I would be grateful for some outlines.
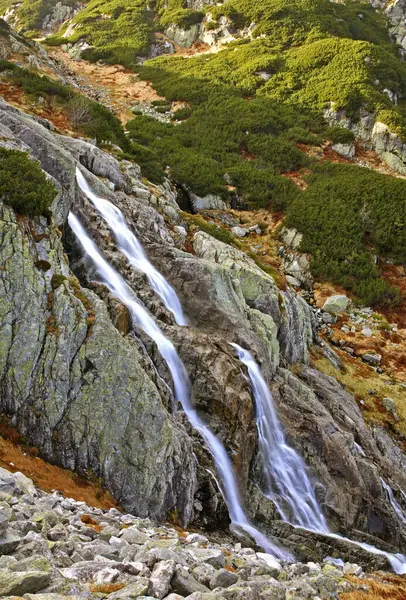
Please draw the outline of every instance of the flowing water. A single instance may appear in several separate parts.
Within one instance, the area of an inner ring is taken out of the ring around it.
[[[76,176],[79,187],[92,203],[105,220],[112,231],[115,237],[119,250],[124,253],[131,265],[137,270],[145,274],[152,288],[161,299],[168,310],[173,314],[178,325],[186,325],[187,321],[183,313],[181,305],[176,293],[159,271],[152,265],[148,259],[142,246],[134,234],[129,228],[121,211],[113,204],[107,200],[96,195],[91,189],[82,173],[77,166],[76,172]]]
[[[402,508],[399,504],[395,498],[392,490],[390,486],[381,478],[381,483],[388,496],[388,499],[395,513],[399,520],[406,524],[406,515]],[[405,493],[401,492],[403,496],[403,498]]]
[[[222,492],[228,507],[231,521],[250,534],[258,544],[275,557],[288,560],[293,558],[288,552],[275,545],[249,522],[241,503],[237,481],[231,462],[223,445],[204,423],[198,415],[191,402],[190,389],[190,382],[184,366],[177,353],[171,341],[166,338],[152,317],[135,297],[131,289],[124,280],[104,258],[94,243],[88,236],[76,216],[70,213],[68,219],[69,225],[83,247],[87,255],[91,258],[104,282],[113,294],[121,300],[131,313],[134,323],[138,324],[156,344],[159,351],[165,360],[172,376],[175,392],[175,396],[182,406],[191,424],[202,436],[211,452],[222,483]]]
[[[260,447],[268,489],[266,494],[275,504],[283,520],[295,526],[351,543],[373,554],[386,556],[396,573],[406,573],[406,557],[387,553],[368,544],[357,542],[330,532],[326,521],[317,501],[302,458],[288,445],[268,387],[257,364],[249,352],[236,344],[231,344],[236,350],[241,361],[247,367],[256,404],[256,418]],[[199,417],[191,402],[189,377],[173,345],[163,334],[149,313],[135,297],[131,289],[120,275],[106,261],[74,215],[70,213],[69,224],[95,265],[107,286],[130,310],[133,320],[153,339],[166,362],[172,376],[176,399],[180,402],[192,426],[201,433],[211,452],[221,479],[223,496],[227,504],[232,522],[248,532],[268,552],[279,558],[290,560],[292,556],[286,551],[276,546],[249,522],[242,507],[237,482],[231,462],[223,445]],[[149,261],[139,241],[126,224],[123,214],[114,204],[98,196],[91,190],[81,172],[77,168],[77,178],[79,186],[103,217],[114,234],[119,248],[125,255],[132,266],[146,275],[151,286],[174,316],[179,325],[187,325],[178,297],[173,289]],[[390,487],[381,480],[390,502],[399,519],[406,523],[405,516]]]
[[[275,408],[271,394],[257,364],[250,353],[236,344],[232,344],[237,351],[240,361],[247,366],[256,404],[256,421],[259,439],[259,446],[263,461],[264,473],[267,483],[266,495],[274,502],[283,520],[304,528],[319,532],[328,532],[328,526],[316,499],[312,485],[307,475],[305,464],[301,457],[287,444],[283,430]]]
[[[330,532],[326,521],[315,496],[313,488],[307,474],[305,464],[299,455],[288,445],[268,387],[257,364],[250,353],[236,344],[231,344],[236,350],[240,360],[247,368],[256,405],[256,418],[261,456],[265,475],[268,487],[266,494],[275,504],[283,520],[295,526],[326,535],[335,539],[349,542],[373,554],[386,556],[395,572],[401,574],[406,574],[406,557],[400,554],[391,554],[378,549],[371,545],[351,540],[342,536]],[[397,504],[391,489],[389,488],[393,501]],[[386,484],[382,481],[389,495]]]

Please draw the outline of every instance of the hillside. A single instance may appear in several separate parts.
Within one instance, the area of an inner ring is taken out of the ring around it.
[[[167,167],[174,182],[200,197],[211,195],[218,199],[207,208],[216,208],[224,202],[237,206],[287,212],[288,223],[305,234],[302,249],[312,253],[311,269],[315,277],[324,277],[358,295],[360,302],[383,306],[397,305],[401,300],[398,292],[381,278],[384,260],[405,261],[405,183],[351,167],[344,183],[338,169],[334,188],[329,177],[320,176],[317,154],[329,144],[351,158],[354,154],[353,139],[359,139],[366,149],[373,148],[394,171],[406,175],[405,126],[404,103],[406,70],[391,22],[393,9],[387,15],[364,2],[333,3],[328,0],[268,0],[252,5],[241,0],[229,0],[221,6],[183,6],[180,2],[152,3],[89,2],[74,9],[75,14],[56,33],[46,24],[55,17],[54,4],[45,2],[8,8],[7,19],[32,35],[47,35],[47,45],[62,45],[72,56],[121,64],[138,72],[141,80],[150,81],[159,94],[137,102],[137,85],[128,96],[137,116],[127,124],[132,141],[131,152],[153,183],[162,183]],[[342,220],[342,237],[335,237],[336,197],[353,226]],[[204,48],[186,56],[179,52],[181,45],[200,44]],[[305,178],[307,190],[302,194],[291,174],[299,173]],[[306,227],[318,232],[308,245]],[[366,190],[381,190],[379,198],[370,198]],[[324,218],[319,217],[318,201],[324,203]],[[389,196],[391,208],[388,214],[385,201]],[[165,53],[157,58],[144,61],[150,56]],[[316,177],[308,177],[315,166]],[[307,199],[315,196],[316,205]],[[372,257],[379,255],[378,265]]]
[[[18,491],[16,501],[8,493],[19,481],[0,471],[0,548],[7,547],[0,569],[0,596],[23,595],[29,600],[61,600],[66,596],[120,600],[152,596],[164,600],[248,600],[402,598],[405,581],[386,572],[406,573],[406,161],[405,120],[406,72],[399,15],[403,3],[332,2],[325,0],[227,0],[223,4],[92,0],[86,3],[46,1],[12,3],[0,0],[0,64],[0,464],[24,472],[48,493],[55,489],[99,508],[43,493]],[[44,552],[47,564],[37,569],[37,555]],[[21,523],[32,515],[35,528]],[[33,553],[32,566],[23,561]],[[37,516],[49,504],[49,514]]]

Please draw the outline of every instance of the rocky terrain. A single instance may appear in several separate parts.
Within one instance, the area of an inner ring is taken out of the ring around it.
[[[23,597],[28,600],[58,600],[66,597],[95,599],[107,597],[114,600],[131,598],[173,600],[184,598],[191,600],[284,600],[288,598],[315,599],[351,598],[351,590],[367,590],[383,577],[368,578],[359,565],[326,557],[324,562],[293,563],[289,564],[277,561],[271,556],[228,536],[207,536],[164,524],[159,525],[147,519],[141,519],[114,509],[107,511],[96,509],[55,492],[49,495],[35,488],[32,482],[21,473],[12,474],[1,468],[0,473],[0,514],[1,522],[0,545],[0,596],[8,598]],[[389,592],[403,590],[400,580],[382,585]]]
[[[49,210],[32,217],[12,208],[5,193],[0,208],[0,420],[36,456],[70,470],[108,490],[118,507],[108,511],[52,493],[39,492],[23,475],[0,472],[0,595],[55,600],[62,596],[89,598],[146,598],[206,600],[324,599],[361,600],[383,585],[382,597],[402,598],[403,579],[369,573],[394,568],[386,554],[406,553],[405,361],[406,340],[400,262],[374,250],[368,229],[362,239],[384,278],[400,287],[399,305],[381,310],[363,306],[341,285],[315,281],[311,253],[302,251],[303,233],[292,227],[283,227],[284,211],[250,204],[228,172],[220,176],[227,192],[199,193],[178,172],[170,154],[158,180],[145,178],[145,156],[151,159],[153,141],[164,147],[189,120],[192,102],[179,101],[175,92],[168,101],[157,83],[143,80],[123,66],[76,61],[78,44],[72,42],[48,55],[41,45],[9,30],[0,34],[4,58],[0,82],[0,148],[27,153],[58,192]],[[189,377],[191,400],[199,416],[224,446],[237,478],[242,503],[250,521],[275,543],[292,553],[292,562],[276,561],[231,521],[216,463],[201,431],[193,427],[173,394],[170,371],[156,345],[102,278],[68,225],[68,213],[76,215],[104,258],[116,270],[179,354]],[[329,531],[381,549],[377,554],[338,536],[291,526],[292,515],[282,518],[270,496],[263,460],[272,464],[273,457],[261,455],[257,405],[247,371],[230,344],[238,344],[252,353],[269,387],[289,445],[304,460],[320,511],[327,519]],[[332,108],[323,114],[332,123],[355,133],[347,144],[328,138],[309,143],[293,142],[282,148],[311,158],[305,167],[276,174],[277,182],[311,190],[310,170],[329,162],[357,169],[352,162],[397,182],[404,169],[405,142],[367,110],[360,121]],[[145,248],[153,265],[164,275],[179,296],[188,324],[180,327],[143,274],[130,265],[107,224],[77,183],[78,168],[95,194],[112,201]],[[81,123],[72,109],[71,88],[51,87],[55,82],[68,84],[88,98],[107,104],[125,123],[134,107],[141,112],[124,131],[119,120],[103,111],[101,121],[114,125],[114,136],[105,140],[105,128],[85,137],[90,115],[87,103]],[[230,22],[220,15],[218,32],[213,25],[202,37],[200,24],[183,31],[208,45],[252,35],[250,29],[229,30]],[[58,4],[37,30],[50,34],[80,15],[75,4]],[[158,35],[161,44],[179,59],[183,29],[173,26]],[[189,178],[199,178],[208,165],[195,154]],[[244,144],[237,150],[246,167],[258,159]],[[198,44],[186,56],[190,64],[209,48]],[[6,13],[9,22],[19,27],[18,6]],[[393,230],[401,237],[403,213],[399,210]],[[402,3],[387,6],[394,23]],[[13,77],[12,65],[33,69]],[[175,121],[177,110],[186,111],[186,120]],[[45,73],[52,83],[36,88]],[[400,19],[395,33],[402,41]],[[0,458],[8,465],[6,449]],[[201,2],[187,9],[201,10]]]

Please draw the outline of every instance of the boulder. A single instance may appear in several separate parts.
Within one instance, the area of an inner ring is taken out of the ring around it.
[[[378,366],[381,362],[382,358],[383,357],[379,354],[366,353],[361,357],[363,361],[372,366]]]
[[[209,585],[210,589],[221,588],[227,588],[236,583],[238,579],[238,575],[229,571],[225,569],[219,569],[213,576],[211,580]]]
[[[238,226],[234,226],[233,228],[232,226],[231,232],[234,236],[242,238],[247,236],[249,232],[248,230],[242,227]]]
[[[148,594],[154,598],[162,599],[166,596],[170,588],[171,581],[176,568],[176,563],[172,560],[158,562],[155,566],[150,579]]]
[[[350,301],[348,297],[344,295],[335,295],[328,297],[322,308],[323,311],[329,313],[333,314],[337,314],[345,312],[348,307]]]
[[[182,567],[178,567],[175,572],[172,579],[171,583],[171,587],[173,591],[183,596],[187,596],[196,592],[210,592],[210,589],[205,586],[197,581],[186,569]]]
[[[22,596],[27,593],[35,593],[45,588],[49,583],[51,576],[49,572],[37,571],[32,571],[14,572],[7,569],[0,569],[0,596]]]

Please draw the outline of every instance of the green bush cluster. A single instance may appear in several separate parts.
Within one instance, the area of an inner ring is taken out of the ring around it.
[[[138,56],[146,56],[153,40],[154,18],[153,10],[145,0],[90,0],[74,18],[71,24],[76,27],[74,32],[66,41],[74,43],[82,39],[92,46],[83,53],[83,57],[91,61],[103,60],[111,64],[118,63],[128,67],[134,67],[138,62]]]
[[[366,304],[390,305],[399,300],[399,294],[380,278],[379,266],[374,262],[374,256],[389,257],[401,263],[406,262],[406,181],[377,173],[368,169],[342,164],[324,163],[315,167],[309,178],[309,187],[289,205],[286,223],[287,227],[295,227],[303,233],[302,250],[312,254],[311,269],[316,276],[330,279],[352,291]]]
[[[39,164],[31,160],[26,153],[15,150],[9,150],[4,148],[0,148],[0,200],[14,208],[16,212],[30,216],[40,215],[47,211],[51,205],[57,194],[54,184],[47,179]]]
[[[21,4],[16,6],[16,15],[20,25],[24,31],[34,31],[40,29],[45,18],[53,9],[60,0],[22,0]],[[4,12],[11,6],[16,4],[15,0],[0,0],[0,11]],[[78,0],[64,0],[64,6],[74,6],[78,4]]]

